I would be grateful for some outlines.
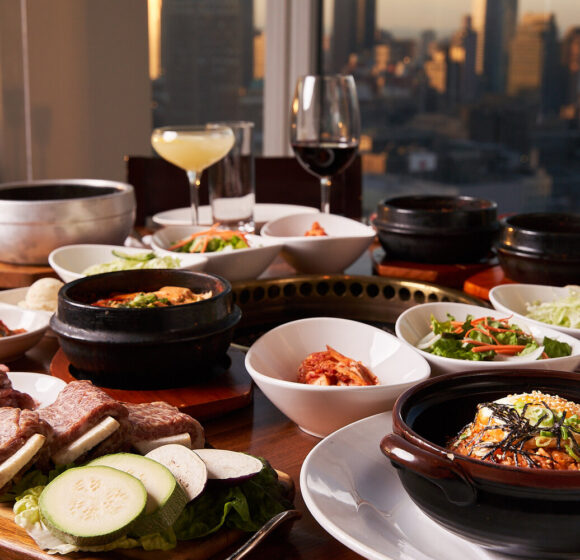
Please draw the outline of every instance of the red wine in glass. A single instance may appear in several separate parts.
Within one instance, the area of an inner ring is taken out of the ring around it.
[[[357,150],[357,146],[344,143],[338,143],[296,142],[291,144],[294,152],[301,165],[309,172],[317,177],[334,176],[340,173],[350,165],[356,156]]]

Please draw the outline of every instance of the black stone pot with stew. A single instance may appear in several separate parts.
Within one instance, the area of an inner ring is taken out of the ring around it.
[[[580,373],[534,370],[507,371],[499,369],[494,371],[460,372],[429,379],[408,390],[399,397],[393,411],[393,433],[386,435],[380,443],[381,450],[397,469],[402,485],[414,503],[432,519],[447,529],[490,550],[528,558],[578,558],[580,545],[580,471],[505,465],[459,455],[446,448],[449,439],[460,433],[464,427],[474,419],[477,405],[503,398],[511,394],[528,393],[534,390],[580,403]]]
[[[70,362],[73,376],[90,380],[101,386],[126,389],[159,389],[191,385],[205,381],[229,367],[227,352],[236,325],[241,317],[241,311],[233,302],[231,286],[227,280],[217,275],[180,270],[155,270],[151,269],[114,272],[84,277],[64,285],[59,292],[57,311],[51,320],[51,327],[57,336],[62,350]],[[211,292],[211,296],[196,302],[160,307],[100,307],[93,305],[96,301],[117,294],[140,292],[154,292],[166,286],[186,287],[196,294]]]

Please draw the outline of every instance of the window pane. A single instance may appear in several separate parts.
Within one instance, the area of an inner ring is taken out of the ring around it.
[[[196,124],[220,120],[249,120],[256,124],[256,151],[261,153],[262,128],[263,88],[265,49],[264,16],[265,0],[149,0],[150,69],[153,91],[153,126],[184,124]]]
[[[497,200],[500,213],[545,210],[578,210],[580,206],[580,3],[567,0],[475,0],[470,3],[463,0],[325,0],[323,50],[324,72],[349,72],[355,76],[360,99],[363,127],[364,213],[374,212],[379,199],[400,194],[433,192],[472,195]]]

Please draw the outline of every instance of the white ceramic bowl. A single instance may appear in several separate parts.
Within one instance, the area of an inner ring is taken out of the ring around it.
[[[282,247],[282,242],[275,240],[262,238],[260,235],[246,234],[250,247],[246,249],[227,250],[219,252],[203,253],[207,260],[205,272],[216,274],[228,279],[230,282],[253,279],[259,277],[278,255]],[[170,226],[159,230],[152,235],[151,245],[160,254],[168,254],[174,256],[183,254],[167,250],[171,245],[195,232],[207,230],[205,226]]]
[[[374,229],[359,222],[339,215],[319,213],[315,213],[290,215],[266,223],[261,231],[261,236],[276,239],[283,242],[282,254],[286,261],[299,272],[306,273],[333,273],[342,271],[358,259],[374,240],[376,233]],[[306,237],[305,234],[316,220],[326,232],[327,236]]]
[[[9,329],[14,330],[22,328],[26,330],[24,333],[12,335],[0,338],[0,362],[9,362],[20,357],[40,341],[48,329],[51,313],[44,311],[34,311],[22,309],[8,304],[0,304],[0,319]]]
[[[532,334],[537,339],[542,339],[546,336],[569,344],[572,348],[572,356],[537,360],[523,359],[504,361],[476,361],[457,359],[437,356],[423,350],[416,349],[430,364],[433,375],[460,371],[494,369],[498,368],[507,369],[527,368],[572,371],[580,364],[580,341],[570,336],[544,326],[539,326],[523,319],[509,321]],[[403,312],[396,321],[395,328],[396,333],[399,338],[414,347],[430,332],[430,319],[432,314],[438,321],[447,320],[447,313],[457,320],[464,321],[469,314],[475,317],[487,316],[497,318],[511,317],[512,313],[506,313],[496,310],[462,303],[442,302],[425,303],[410,308]]]
[[[246,356],[245,365],[253,380],[274,405],[306,432],[319,437],[323,437],[344,426],[362,418],[391,409],[396,399],[404,390],[428,377],[430,373],[429,364],[418,353],[392,335],[375,327],[357,321],[328,317],[317,317],[293,321],[270,330],[256,341],[250,348]],[[298,369],[303,360],[311,353],[326,350],[326,344],[348,357],[361,362],[377,376],[380,384],[372,386],[319,386],[304,384],[297,381]]]
[[[537,302],[547,303],[568,296],[570,292],[568,288],[543,285],[527,284],[504,284],[491,289],[489,293],[490,300],[495,309],[507,313],[512,314],[514,318],[524,320],[537,325],[550,328],[574,337],[580,340],[580,328],[572,328],[550,324],[526,317],[528,311],[527,304],[531,304]]]
[[[94,265],[107,263],[117,259],[112,251],[118,251],[125,254],[141,254],[151,252],[148,248],[138,248],[112,245],[90,244],[77,244],[64,246],[53,250],[49,255],[49,264],[64,282],[68,282],[84,276],[83,271]],[[208,259],[200,255],[186,254],[173,254],[172,256],[180,259],[181,265],[177,268],[195,271],[204,271]]]

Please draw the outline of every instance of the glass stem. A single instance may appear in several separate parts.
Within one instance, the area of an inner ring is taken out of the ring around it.
[[[323,177],[320,179],[321,189],[321,213],[330,213],[330,190],[332,183],[330,177]]]
[[[192,225],[196,226],[199,225],[198,213],[199,201],[199,195],[200,179],[201,173],[198,174],[196,171],[187,171],[187,173],[190,185],[190,199],[191,207]]]

